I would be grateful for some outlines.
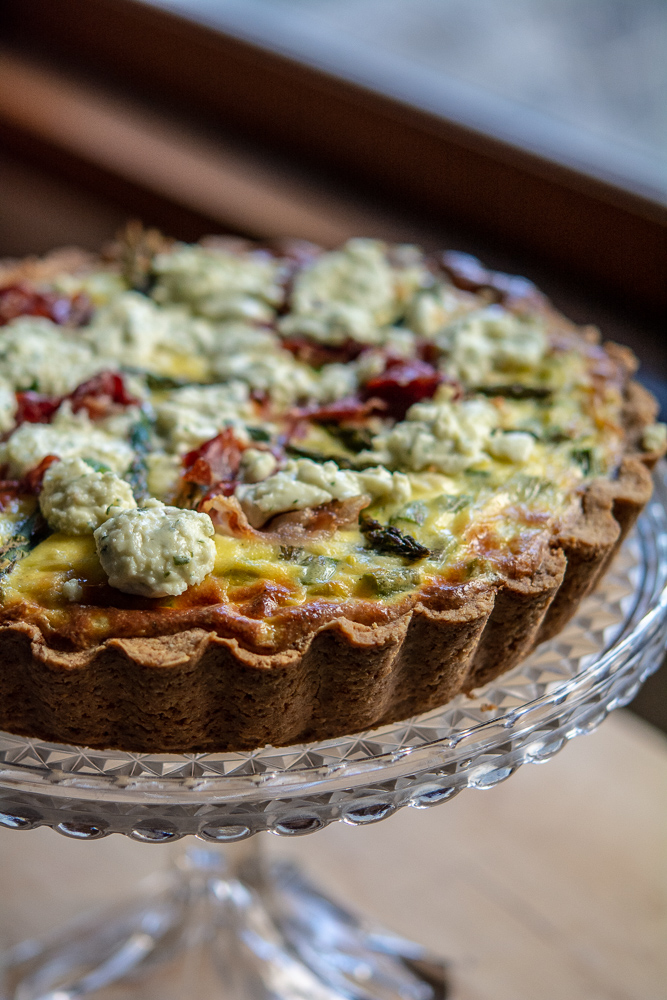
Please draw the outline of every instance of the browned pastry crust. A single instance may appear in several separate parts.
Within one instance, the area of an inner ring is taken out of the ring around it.
[[[51,648],[37,624],[21,620],[0,628],[0,729],[48,740],[141,752],[196,752],[252,749],[270,743],[277,746],[340,736],[429,711],[509,670],[538,644],[559,632],[603,574],[621,541],[652,494],[650,470],[660,455],[638,450],[642,429],[655,420],[655,400],[631,380],[626,389],[625,420],[628,453],[615,480],[596,479],[580,494],[577,514],[554,538],[530,573],[498,584],[472,583],[427,588],[395,605],[390,612],[347,615],[345,606],[318,618],[312,611],[301,617],[290,647],[278,652],[263,652],[250,630],[208,608],[194,609],[179,621],[135,610],[130,614],[145,616],[141,637],[113,638],[94,647],[71,652]],[[624,349],[611,345],[607,352],[632,364]]]
[[[387,624],[363,624],[339,617],[313,630],[301,648],[272,654],[253,653],[234,640],[197,627],[175,635],[146,638],[112,639],[90,650],[63,653],[48,647],[39,628],[22,622],[0,628],[0,727],[12,732],[57,741],[146,752],[191,752],[253,749],[268,742],[278,745],[331,738],[426,712],[512,668],[537,643],[556,633],[575,612],[580,601],[591,591],[625,532],[650,496],[651,480],[645,465],[638,457],[628,457],[616,482],[595,481],[582,496],[580,516],[567,533],[553,539],[553,546],[531,577],[507,582],[501,587],[463,586],[422,594],[416,606]]]

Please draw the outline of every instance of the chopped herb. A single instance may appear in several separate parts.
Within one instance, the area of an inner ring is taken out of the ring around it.
[[[472,495],[465,494],[455,495],[443,494],[436,499],[436,506],[440,512],[457,513],[472,503],[473,499]]]
[[[271,438],[269,433],[265,428],[247,426],[246,429],[252,440],[258,442],[270,442]]]
[[[361,427],[343,427],[332,424],[328,426],[329,432],[337,437],[340,442],[351,452],[357,453],[371,448],[373,436],[371,431],[367,428]]]
[[[595,449],[592,446],[587,448],[573,449],[570,454],[573,461],[580,466],[585,476],[594,476],[602,474],[603,471]]]
[[[319,464],[331,461],[335,462],[338,467],[342,469],[353,469],[358,467],[349,459],[344,456],[335,454],[326,455],[322,453],[309,450],[288,443],[285,449],[288,454],[301,458],[306,458]]]
[[[303,548],[287,545],[280,545],[280,558],[289,562],[300,562],[304,552]]]
[[[523,474],[519,473],[507,482],[507,487],[512,494],[521,502],[526,502],[536,498],[539,494],[543,493],[550,484],[545,480],[538,477]]]
[[[476,386],[473,392],[491,397],[496,396],[519,400],[530,399],[546,399],[552,394],[552,390],[543,386],[530,386],[518,384],[513,384],[509,385],[489,386]]]
[[[13,535],[0,546],[0,577],[7,575],[18,561],[25,557],[40,542],[50,534],[48,527],[38,507],[34,512],[25,518],[16,522],[13,526]]]
[[[323,556],[314,556],[309,561],[306,567],[303,577],[303,582],[308,585],[321,584],[328,582],[335,575],[338,565],[338,560]]]
[[[151,372],[142,373],[145,378],[147,387],[154,391],[178,389],[193,384],[190,380],[184,378],[158,374]]]
[[[403,534],[396,526],[383,525],[376,520],[369,518],[362,518],[359,523],[361,531],[365,536],[369,546],[379,552],[386,554],[401,556],[411,562],[426,558],[429,554],[429,549],[408,534]]]
[[[415,501],[404,505],[391,519],[391,523],[398,521],[407,521],[421,526],[425,521],[428,515],[428,506],[422,501]]]
[[[151,442],[153,427],[153,421],[146,411],[142,410],[138,419],[133,425],[130,431],[130,443],[135,452],[135,456],[125,477],[131,486],[135,498],[138,502],[146,499],[151,495],[147,483],[147,470],[146,455],[151,449]]]
[[[489,470],[467,469],[466,468],[465,473],[466,476],[480,480],[487,480],[491,478],[491,473]]]
[[[109,466],[94,459],[84,458],[83,461],[91,468],[96,472],[101,473],[106,473],[111,471]]]
[[[413,570],[402,569],[394,570],[375,570],[361,575],[360,582],[363,590],[374,596],[390,596],[391,594],[411,589],[419,583],[419,573]]]

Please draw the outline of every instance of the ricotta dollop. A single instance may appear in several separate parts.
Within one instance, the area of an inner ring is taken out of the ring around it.
[[[51,529],[70,535],[91,534],[110,517],[122,510],[136,508],[136,503],[129,484],[110,471],[96,471],[80,457],[54,463],[46,470],[39,499],[40,508]]]
[[[190,586],[200,583],[213,569],[216,551],[213,540],[214,529],[211,519],[207,514],[165,505],[158,500],[150,499],[142,507],[121,512],[105,521],[94,533],[98,556],[111,586],[127,593],[150,597],[179,596]]]

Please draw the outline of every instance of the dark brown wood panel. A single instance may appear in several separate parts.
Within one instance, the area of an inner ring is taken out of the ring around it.
[[[586,280],[605,286],[626,302],[657,312],[667,305],[667,212],[652,203],[439,119],[242,42],[132,0],[6,0],[6,32],[31,47],[39,46],[110,74],[124,84],[208,112],[223,126],[238,128],[312,162],[320,162],[436,219],[460,221]]]

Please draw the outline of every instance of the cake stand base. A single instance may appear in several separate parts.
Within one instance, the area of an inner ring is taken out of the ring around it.
[[[260,836],[249,841],[222,849],[191,842],[172,871],[146,881],[144,893],[132,902],[74,922],[45,941],[25,941],[4,955],[1,1000],[131,1000],[298,1000],[443,1000],[447,995],[445,965],[417,945],[371,925],[329,900],[291,865],[264,866],[259,850]]]

